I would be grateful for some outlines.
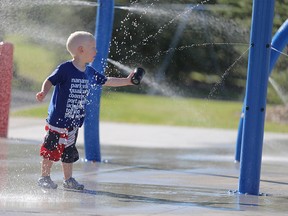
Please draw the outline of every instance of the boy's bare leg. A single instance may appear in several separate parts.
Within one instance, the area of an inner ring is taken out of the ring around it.
[[[71,176],[72,178],[73,163],[66,163],[62,162],[62,166],[64,175],[64,180],[68,180]]]
[[[52,189],[56,189],[58,185],[53,182],[50,177],[51,168],[54,162],[47,159],[43,158],[41,165],[41,176],[38,180],[38,186],[42,187],[43,188]]]
[[[47,159],[43,158],[41,165],[41,173],[43,177],[48,176],[50,176],[51,168],[53,164],[53,161],[51,161]]]
[[[69,189],[83,190],[84,189],[84,185],[80,184],[72,177],[73,163],[66,163],[62,162],[62,166],[64,175],[63,187]]]

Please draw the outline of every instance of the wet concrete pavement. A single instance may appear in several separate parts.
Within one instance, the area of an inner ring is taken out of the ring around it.
[[[233,162],[236,135],[236,131],[173,127],[148,126],[110,123],[100,123],[100,129],[103,163],[84,162],[83,134],[79,138],[79,151],[82,158],[74,166],[74,177],[86,186],[84,192],[75,192],[63,190],[62,183],[62,172],[60,163],[55,163],[53,168],[51,177],[60,187],[56,190],[42,190],[36,184],[40,171],[39,143],[43,140],[43,120],[19,118],[11,118],[10,122],[8,139],[0,139],[1,154],[0,175],[0,215],[125,215],[252,215],[288,215],[288,208],[287,204],[288,192],[287,149],[288,134],[265,134],[260,191],[268,196],[258,196],[240,195],[232,192],[238,188],[239,165]],[[130,133],[132,129],[139,132]]]

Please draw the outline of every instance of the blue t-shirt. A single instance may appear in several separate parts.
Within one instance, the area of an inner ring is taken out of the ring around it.
[[[86,73],[82,72],[75,67],[71,61],[67,61],[59,65],[56,69],[47,79],[55,86],[51,100],[49,105],[47,121],[50,125],[61,128],[81,127],[84,121],[85,113],[85,107],[90,86],[101,85],[105,83],[107,79],[104,75],[98,73],[91,66],[87,66],[90,72],[92,71],[94,74],[93,79],[89,80]]]

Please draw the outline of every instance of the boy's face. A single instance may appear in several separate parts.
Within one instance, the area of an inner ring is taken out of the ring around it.
[[[83,59],[85,62],[86,63],[91,63],[94,59],[96,55],[97,51],[96,53],[96,44],[95,40],[91,40],[93,39],[86,41],[83,45],[83,54],[82,52]]]

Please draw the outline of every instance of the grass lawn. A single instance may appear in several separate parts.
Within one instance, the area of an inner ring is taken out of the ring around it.
[[[54,48],[37,44],[33,42],[26,38],[13,35],[5,36],[5,41],[11,42],[14,46],[14,69],[16,73],[13,80],[14,82],[18,79],[24,78],[26,80],[30,81],[28,86],[24,87],[27,89],[38,89],[41,87],[42,83],[46,78],[50,74],[54,71],[59,62],[61,62],[61,58],[65,59],[64,57],[58,54]],[[71,58],[70,57],[67,51],[67,59]]]
[[[56,61],[55,56],[53,50],[46,49],[40,46],[34,45],[30,42],[22,38],[15,36],[10,36],[5,40],[12,42],[14,46],[14,62],[16,62],[18,75],[22,76],[35,81],[37,83],[42,82],[47,76],[49,74],[54,70],[53,65],[56,65]]]
[[[100,120],[104,121],[119,122],[123,122],[145,124],[172,125],[177,126],[202,127],[217,128],[234,129],[238,128],[239,119],[242,106],[242,102],[221,101],[217,101],[201,99],[172,98],[134,94],[104,92],[101,99]],[[46,118],[47,114],[47,104],[43,104],[43,105],[25,110],[16,111],[11,113],[12,116],[20,116],[40,118]],[[288,125],[282,125],[266,121],[265,126],[266,131],[281,132],[288,132]]]

